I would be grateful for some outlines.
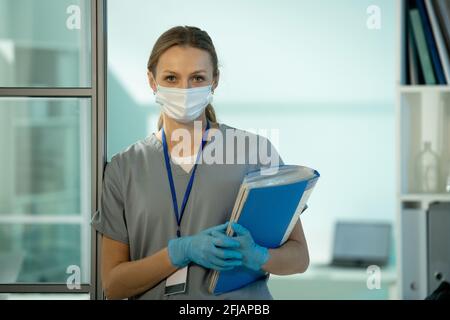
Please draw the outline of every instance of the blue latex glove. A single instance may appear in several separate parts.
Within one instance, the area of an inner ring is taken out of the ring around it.
[[[179,268],[186,266],[191,262],[198,264],[206,268],[221,271],[231,270],[236,266],[242,265],[242,254],[234,249],[241,245],[238,241],[226,235],[225,232],[229,222],[204,230],[195,235],[182,237],[169,240],[168,245],[168,251],[170,259],[173,265]]]
[[[237,239],[240,243],[240,247],[236,250],[242,253],[243,257],[243,266],[244,266],[255,271],[261,271],[261,268],[270,258],[269,250],[255,243],[251,235],[250,231],[241,225],[234,222],[232,224],[232,229],[236,232],[236,236],[231,239]]]

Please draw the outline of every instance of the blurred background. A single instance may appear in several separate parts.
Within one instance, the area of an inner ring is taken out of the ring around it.
[[[321,178],[309,201],[309,208],[301,217],[310,252],[311,265],[306,274],[289,277],[272,277],[270,284],[274,298],[293,299],[323,298],[376,299],[395,298],[396,275],[395,236],[390,230],[389,253],[381,290],[368,290],[366,269],[342,269],[331,266],[336,226],[339,221],[393,225],[395,221],[396,203],[395,87],[396,75],[396,2],[389,0],[353,0],[215,1],[197,0],[191,1],[107,0],[107,161],[118,152],[155,131],[159,110],[146,78],[146,63],[153,45],[161,33],[176,25],[192,25],[207,31],[214,43],[219,57],[220,81],[213,102],[219,121],[249,131],[267,130],[269,140],[271,128],[279,130],[276,146],[285,163],[309,166],[319,170]],[[82,282],[89,282],[91,261],[90,225],[91,205],[91,119],[92,102],[89,97],[72,97],[69,91],[65,97],[0,97],[0,283],[66,283],[68,265],[80,266]],[[0,88],[89,88],[91,84],[90,0],[0,0]],[[381,9],[380,29],[369,29],[367,8],[373,4]],[[47,297],[43,295],[15,294],[6,297]],[[81,21],[67,19],[78,11]],[[86,293],[67,297],[88,298]]]
[[[219,4],[203,1],[184,2],[170,1],[156,4],[145,0],[132,0],[133,6],[123,6],[120,0],[109,0],[108,5],[108,158],[125,147],[155,131],[160,110],[147,82],[146,65],[152,47],[159,35],[174,25],[193,25],[207,31],[215,45],[219,58],[221,77],[213,102],[219,121],[238,128],[249,130],[266,129],[269,140],[271,128],[279,130],[279,142],[277,148],[285,163],[305,165],[315,168],[321,173],[321,181],[310,200],[310,206],[302,221],[309,242],[312,262],[326,262],[330,257],[333,223],[338,218],[393,221],[395,208],[394,106],[395,90],[394,2],[390,1],[377,1],[383,9],[382,29],[368,30],[366,8],[374,1],[283,1],[283,6],[271,1],[229,1]]]
[[[326,265],[332,260],[333,243],[335,223],[340,220],[376,223],[393,223],[395,218],[395,22],[395,1],[388,1],[257,1],[165,1],[161,3],[144,0],[133,0],[125,7],[120,0],[109,0],[108,5],[108,160],[117,152],[155,131],[160,110],[149,87],[146,76],[146,64],[153,45],[160,34],[175,25],[194,25],[208,32],[214,43],[219,58],[220,80],[213,103],[219,121],[238,128],[258,132],[277,142],[277,148],[285,163],[304,165],[315,168],[320,172],[321,178],[309,201],[309,207],[301,217],[309,248],[311,265]],[[371,291],[367,290],[365,269],[361,272],[337,271],[332,268],[311,268],[311,280],[303,280],[297,290],[289,291],[288,278],[272,278],[272,294],[285,298],[389,298],[388,289]],[[372,30],[367,27],[367,8],[374,3],[382,9],[381,29]],[[391,265],[395,264],[394,245],[392,241],[390,260]],[[330,282],[328,277],[343,277],[344,281]],[[279,129],[279,138],[271,136],[271,129]],[[385,280],[395,277],[388,273]]]

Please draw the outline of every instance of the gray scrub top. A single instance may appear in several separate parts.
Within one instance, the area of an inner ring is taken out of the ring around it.
[[[135,143],[113,157],[110,163],[106,166],[101,199],[101,208],[94,216],[91,223],[94,228],[107,237],[129,245],[131,261],[138,260],[154,254],[168,245],[169,240],[176,237],[177,226],[165,164],[162,143],[154,133],[148,137]],[[271,142],[261,136],[227,126],[219,123],[218,128],[223,134],[223,162],[229,149],[225,148],[227,137],[225,130],[232,130],[236,136],[247,135],[257,139],[248,139],[245,145],[246,160],[241,164],[199,163],[197,169],[191,193],[180,224],[181,236],[193,235],[207,228],[224,223],[229,220],[240,185],[246,173],[266,166],[266,158],[261,162],[259,146],[267,146],[255,141],[264,141],[270,147],[262,153],[271,155],[270,150],[274,153],[281,165],[282,161],[275,149],[270,149]],[[210,294],[208,290],[210,270],[191,262],[188,269],[187,284],[185,293],[164,296],[165,278],[147,291],[132,298],[134,299],[273,299],[267,286],[268,276],[240,289],[219,295]],[[171,164],[179,209],[181,204],[191,172],[185,172],[182,167],[171,161]],[[218,145],[221,141],[213,136],[206,144],[204,150],[205,155],[214,144]],[[233,160],[237,160],[237,144],[235,143]],[[251,161],[251,156],[257,150],[257,161]]]

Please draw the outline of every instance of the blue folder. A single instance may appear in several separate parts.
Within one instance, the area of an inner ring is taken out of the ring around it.
[[[259,188],[249,189],[247,197],[242,207],[237,223],[248,229],[256,243],[267,248],[278,248],[295,214],[305,190],[313,188],[319,176],[318,172],[314,170],[315,174],[311,179],[283,185],[267,186]],[[266,272],[257,272],[244,267],[237,267],[232,270],[219,272],[218,278],[212,293],[219,294],[241,288],[257,280],[267,277]],[[306,205],[302,212],[308,207]]]

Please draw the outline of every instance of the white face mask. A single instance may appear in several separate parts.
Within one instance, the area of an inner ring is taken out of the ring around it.
[[[184,89],[180,88],[163,87],[157,84],[157,91],[155,95],[155,99],[156,103],[160,104],[164,113],[171,118],[184,123],[192,121],[196,119],[201,115],[208,104],[213,101],[212,85],[205,86],[201,87]]]

